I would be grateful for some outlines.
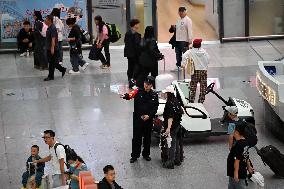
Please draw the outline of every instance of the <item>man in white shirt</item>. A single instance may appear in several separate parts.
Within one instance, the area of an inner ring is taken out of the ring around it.
[[[197,84],[200,83],[200,94],[199,98],[198,103],[202,103],[206,100],[205,99],[207,84],[207,73],[209,61],[209,56],[208,54],[201,46],[202,39],[195,39],[193,42],[193,48],[185,52],[182,57],[183,63],[182,67],[185,67],[187,63],[188,62],[192,62],[186,60],[192,59],[193,65],[194,63],[194,73],[191,77],[190,88],[190,98],[189,102],[194,104],[195,99]],[[187,65],[187,66],[191,66],[189,65]]]
[[[44,134],[43,138],[45,142],[49,147],[49,155],[46,157],[42,159],[34,161],[34,163],[39,163],[51,161],[51,168],[52,182],[52,188],[55,188],[66,185],[66,180],[64,172],[67,170],[65,163],[66,161],[66,156],[64,147],[56,141],[55,140],[55,132],[51,130],[47,130],[43,132],[45,133]]]
[[[185,7],[180,7],[178,11],[179,11],[179,15],[180,17],[177,22],[176,25],[176,43],[175,47],[176,57],[176,62],[177,60],[176,66],[179,68],[181,65],[182,59],[182,55],[189,47],[192,42],[192,21],[187,15],[187,11]]]
[[[58,33],[58,37],[59,53],[60,51],[59,56],[59,64],[62,64],[63,60],[63,51],[62,47],[63,43],[63,37],[64,25],[61,19],[60,18],[61,9],[57,8],[53,8],[52,13],[51,11],[51,15],[52,15],[54,19],[53,22],[55,25]]]

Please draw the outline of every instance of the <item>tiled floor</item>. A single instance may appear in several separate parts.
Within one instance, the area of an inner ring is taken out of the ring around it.
[[[107,164],[113,164],[117,171],[117,181],[125,188],[138,189],[142,188],[153,189],[167,188],[172,189],[201,189],[208,188],[217,189],[226,188],[227,183],[226,170],[226,159],[228,154],[226,137],[212,137],[200,140],[185,140],[185,161],[183,165],[173,170],[166,170],[161,167],[158,144],[158,140],[153,138],[151,154],[153,160],[149,162],[140,160],[135,164],[129,164],[132,133],[132,120],[133,102],[127,102],[120,99],[118,94],[126,91],[126,60],[122,56],[122,48],[111,48],[112,68],[104,71],[100,70],[98,62],[93,62],[86,72],[76,76],[68,75],[62,79],[57,71],[55,81],[43,82],[43,78],[47,75],[46,71],[42,72],[33,69],[33,58],[20,58],[14,55],[0,55],[0,177],[1,189],[15,189],[20,186],[21,174],[25,167],[25,162],[28,156],[31,144],[36,144],[40,146],[42,156],[47,154],[48,148],[41,139],[41,133],[46,129],[55,129],[59,141],[71,146],[81,155],[98,180],[103,177],[102,168]],[[255,88],[254,80],[257,60],[273,60],[282,57],[284,53],[284,40],[245,43],[232,43],[209,45],[204,45],[211,57],[209,72],[209,78],[219,81],[218,92],[226,98],[230,96],[241,98],[251,103],[255,111],[257,128],[259,133],[259,147],[270,144],[277,146],[284,153],[284,145],[273,137],[263,124],[263,107],[262,100]],[[267,189],[283,188],[284,180],[275,178],[269,168],[265,167],[256,153],[252,149],[251,156],[256,169],[264,175]],[[205,105],[212,118],[216,118],[222,115],[222,102],[210,93],[206,100]],[[167,47],[163,47],[162,51],[166,56],[166,73],[175,66],[174,51]],[[64,65],[70,67],[68,52],[64,52]],[[84,51],[86,58],[88,52]],[[249,188],[254,188],[251,184]]]

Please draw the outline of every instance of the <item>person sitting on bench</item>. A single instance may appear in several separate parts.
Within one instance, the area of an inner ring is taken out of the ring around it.
[[[44,171],[45,163],[41,163],[33,164],[33,161],[41,159],[41,158],[39,155],[39,148],[37,145],[33,145],[31,148],[31,155],[27,160],[26,165],[27,169],[26,172],[23,173],[22,178],[22,182],[23,186],[22,189],[26,189],[27,187],[28,179],[29,181],[30,177],[35,176],[35,188],[37,189],[40,187],[42,179],[43,174],[44,176]],[[32,188],[34,189],[34,187]]]

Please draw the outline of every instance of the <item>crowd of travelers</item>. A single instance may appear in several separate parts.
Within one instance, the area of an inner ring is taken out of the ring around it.
[[[132,19],[129,24],[131,29],[126,32],[124,39],[125,46],[124,55],[128,61],[127,75],[130,92],[120,97],[127,100],[134,99],[133,128],[132,150],[130,163],[135,163],[141,154],[146,161],[151,161],[150,151],[153,122],[158,109],[159,103],[158,95],[155,91],[155,79],[158,75],[158,61],[163,59],[164,55],[160,51],[155,36],[155,28],[151,26],[146,26],[143,38],[139,31],[141,22],[137,19]],[[32,51],[34,55],[34,68],[42,70],[49,69],[49,74],[43,81],[54,80],[54,73],[55,69],[59,70],[64,78],[67,69],[62,66],[63,58],[63,35],[64,25],[60,17],[60,9],[55,8],[44,20],[40,11],[34,11],[34,23],[32,28],[30,21],[23,21],[23,27],[18,36],[18,45],[21,56],[29,56]],[[39,188],[42,182],[42,177],[45,173],[45,162],[51,162],[51,182],[53,188],[68,185],[72,189],[79,189],[78,178],[80,171],[88,170],[87,164],[83,160],[73,149],[56,141],[54,130],[45,130],[43,138],[49,149],[49,155],[43,158],[39,157],[39,148],[36,144],[31,147],[31,154],[26,163],[27,168],[22,177],[23,189],[27,188],[30,179],[34,176],[34,183],[33,188]],[[194,104],[197,85],[200,82],[200,94],[198,102],[204,103],[207,84],[207,72],[209,61],[209,54],[201,47],[202,39],[192,39],[192,21],[187,15],[186,7],[180,7],[178,11],[180,17],[177,22],[170,30],[174,35],[170,42],[175,49],[177,71],[188,68],[191,76],[189,102]],[[227,161],[227,175],[229,179],[228,189],[240,189],[246,187],[247,169],[251,174],[253,170],[248,151],[248,141],[245,134],[244,123],[237,118],[238,111],[236,106],[229,106],[225,108],[229,115],[228,127],[230,152]],[[176,166],[180,166],[184,160],[181,142],[183,137],[181,123],[184,112],[177,97],[174,86],[169,86],[162,92],[166,101],[163,117],[163,135],[171,137],[167,157],[163,163],[164,168],[172,169]],[[117,41],[121,36],[114,37],[115,27],[107,25],[99,14],[94,19],[96,25],[97,35],[89,55],[89,59],[100,60],[102,69],[109,69],[111,65],[109,48],[110,42]],[[80,74],[80,68],[85,71],[89,64],[83,59],[82,50],[83,36],[81,27],[77,23],[76,16],[69,16],[66,20],[66,24],[69,28],[69,34],[65,41],[69,43],[70,60],[72,67],[69,74]],[[103,170],[105,177],[98,183],[99,189],[118,189],[123,188],[115,182],[115,173],[113,165],[106,165]]]

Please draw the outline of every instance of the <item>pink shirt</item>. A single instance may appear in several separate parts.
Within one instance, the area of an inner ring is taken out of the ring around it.
[[[97,35],[98,39],[99,42],[104,41],[104,40],[109,38],[108,35],[108,30],[106,26],[107,25],[104,25],[101,34],[99,31],[99,26],[96,26],[97,31]]]

